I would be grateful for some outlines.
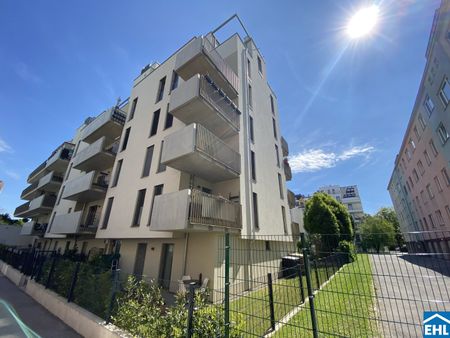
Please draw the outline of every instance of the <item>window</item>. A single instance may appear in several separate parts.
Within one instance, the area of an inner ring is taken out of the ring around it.
[[[410,159],[411,161],[412,156],[411,151],[408,149],[406,149],[405,152],[406,156],[409,162]]]
[[[265,249],[266,251],[270,251],[271,250],[270,245],[270,241],[265,241]]]
[[[446,143],[449,137],[449,135],[446,130],[446,129],[441,121],[437,130],[438,135],[440,140],[443,146]]]
[[[168,128],[172,127],[173,123],[173,115],[169,113],[169,104],[167,104],[166,121],[165,119],[164,129],[168,129]]]
[[[450,221],[450,209],[449,205],[446,205],[445,208],[447,216],[449,219]]]
[[[250,84],[248,86],[248,103],[250,107],[253,107],[252,96],[252,88]]]
[[[435,212],[436,218],[438,225],[443,226],[445,225],[444,218],[443,220],[442,214],[440,210],[436,210]]]
[[[422,175],[422,177],[425,172],[423,165],[420,159],[417,163],[418,168],[421,175]]]
[[[262,66],[262,62],[260,57],[258,56],[257,55],[258,69],[258,70],[261,74],[262,76],[263,71]]]
[[[118,161],[116,169],[114,178],[112,183],[112,187],[113,187],[117,186],[121,170],[123,162],[123,159],[122,159]]]
[[[416,147],[415,143],[412,138],[410,138],[409,143],[411,147],[413,152],[415,151]]]
[[[416,137],[419,141],[421,136],[421,135],[418,130],[416,125],[415,127],[414,125],[414,130],[413,128]]]
[[[250,134],[250,138],[251,142],[255,143],[254,142],[254,130],[253,119],[250,115],[249,117],[249,124]]]
[[[442,84],[439,92],[439,96],[445,108],[448,104],[450,99],[450,88],[447,77],[446,79],[445,77],[444,80]]]
[[[428,165],[429,167],[431,164],[431,160],[429,156],[427,151],[425,149],[424,154],[424,155],[426,162]]]
[[[170,88],[171,91],[177,88],[178,87],[179,79],[179,75],[174,71],[172,75],[171,87]],[[162,97],[161,98],[162,100]]]
[[[431,139],[429,142],[430,147],[434,156],[436,157],[438,154],[438,152],[436,148],[433,140]]]
[[[253,209],[254,225],[256,229],[259,229],[259,223],[258,210],[257,193],[253,192]]]
[[[133,100],[131,108],[129,115],[129,117],[128,121],[131,121],[134,117],[135,112],[138,100],[138,97],[137,97]]]
[[[162,172],[164,172],[166,169],[166,165],[165,165],[161,163],[162,153],[163,151],[164,141],[161,141],[160,153],[158,165],[157,173]]]
[[[429,117],[430,117],[434,109],[434,103],[428,95],[427,95],[424,102],[424,105],[427,111]]]
[[[61,199],[63,194],[64,194],[64,192],[65,186],[63,186],[60,192],[60,194],[57,201],[56,205],[59,205]]]
[[[109,221],[110,216],[113,203],[113,197],[109,197],[111,198],[108,198],[107,204],[103,221],[102,225],[102,229],[106,229]]]
[[[411,187],[414,188],[414,184],[411,178],[411,176],[408,177]]]
[[[160,80],[157,94],[156,101],[157,102],[161,101],[163,97],[164,93],[164,89],[166,80],[166,77],[165,77]]]
[[[274,118],[272,118],[273,126],[273,131],[275,139],[277,139],[277,134],[276,123]]]
[[[151,221],[153,209],[154,205],[155,197],[161,195],[163,192],[163,184],[158,185],[154,186],[154,189],[153,194],[151,207],[149,216],[148,225],[149,226],[151,225]]]
[[[148,176],[150,172],[153,154],[154,148],[153,144],[152,146],[148,147],[147,146],[143,170],[142,175],[142,177],[146,177]]]
[[[278,172],[278,181],[280,196],[281,199],[284,199],[283,188],[283,184],[281,175]]]
[[[283,206],[281,206],[281,211],[282,215],[283,225],[284,233],[287,234],[287,229],[286,214],[285,207]]]
[[[251,78],[251,63],[249,59],[247,59],[247,74],[248,78]]]
[[[151,128],[149,137],[153,136],[157,133],[159,121],[160,111],[160,109],[153,113],[153,116]]]
[[[435,197],[431,187],[431,184],[428,184],[426,187],[427,193],[428,191],[428,195],[430,199],[430,200],[434,198]]]
[[[406,182],[406,187],[407,185],[408,192],[411,192],[411,187],[409,183],[410,182]]]
[[[135,209],[133,219],[132,226],[139,226],[143,208],[144,203],[145,199],[146,189],[142,189],[138,191],[138,192]]]
[[[415,180],[416,184],[419,180],[419,177],[417,173],[416,169],[413,169],[413,176]]]
[[[275,113],[274,100],[272,95],[270,95],[270,98],[271,110],[274,115]]]
[[[130,127],[126,129],[124,139],[122,145],[121,151],[124,151],[126,149],[129,138],[131,127]]]
[[[425,217],[423,218],[423,222],[424,224],[426,229],[428,229],[428,224]]]
[[[436,176],[435,175],[434,180],[435,184],[437,188],[438,192],[442,192],[443,190],[442,186],[438,177]]]
[[[256,169],[255,165],[256,167],[255,160],[255,154],[252,150],[251,153],[251,171],[252,179],[255,180],[256,180]]]
[[[429,214],[430,225],[433,227],[435,227],[435,222],[432,214]]]
[[[447,172],[446,168],[443,168],[441,171],[443,179],[447,186],[449,186],[450,184],[450,178]]]
[[[418,120],[421,126],[421,127],[423,131],[426,127],[425,121],[423,119],[422,115],[420,114],[419,113]]]
[[[275,145],[275,150],[276,156],[277,166],[280,167],[280,163],[279,150],[278,145]]]

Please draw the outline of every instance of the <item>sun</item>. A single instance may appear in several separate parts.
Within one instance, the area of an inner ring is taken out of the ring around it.
[[[372,32],[378,21],[379,13],[379,7],[373,4],[372,6],[361,9],[354,14],[351,18],[347,25],[346,31],[350,38],[357,39],[367,35]]]

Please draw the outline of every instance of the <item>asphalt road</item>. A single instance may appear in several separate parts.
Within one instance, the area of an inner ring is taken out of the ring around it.
[[[422,337],[422,329],[423,311],[450,311],[450,260],[437,259],[426,255],[410,255],[384,254],[382,255],[371,255],[372,270],[376,297],[375,304],[379,320],[379,330],[384,337]]]
[[[25,337],[29,337],[58,338],[62,337],[67,338],[82,337],[36,302],[29,296],[0,273],[0,337]]]

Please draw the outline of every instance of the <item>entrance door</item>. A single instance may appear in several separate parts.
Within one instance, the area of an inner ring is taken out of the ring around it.
[[[165,243],[162,247],[162,252],[160,269],[159,280],[160,284],[163,288],[167,289],[170,287],[170,283],[172,266],[173,258],[174,244],[169,244]]]
[[[147,244],[145,243],[138,243],[137,248],[135,262],[133,272],[136,277],[138,280],[142,279],[143,271],[144,267],[145,259]]]

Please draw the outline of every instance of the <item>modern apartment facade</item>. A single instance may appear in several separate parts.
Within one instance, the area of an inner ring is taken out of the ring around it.
[[[90,118],[77,130],[71,144],[74,152],[68,160],[60,189],[54,193],[54,206],[45,211],[45,220],[49,225],[39,243],[48,242],[47,247],[70,249],[76,244],[79,251],[120,249],[120,267],[122,271],[158,280],[163,287],[175,291],[182,275],[209,277],[211,288],[216,283],[223,259],[219,247],[223,233],[228,232],[242,240],[242,246],[251,241],[259,243],[264,248],[273,235],[298,233],[292,227],[286,182],[292,177],[287,159],[288,147],[280,132],[277,97],[268,84],[265,61],[251,37],[235,34],[219,42],[213,32],[203,36],[194,37],[161,64],[154,63],[145,67],[133,83],[129,100],[104,112],[94,119]],[[249,269],[247,260],[233,276],[237,279]],[[21,210],[16,210],[16,216],[22,216]]]
[[[399,219],[401,231],[412,233],[406,236],[410,250],[424,250],[437,253],[450,252],[450,161],[450,147],[449,143],[450,118],[448,106],[450,102],[450,39],[449,31],[450,19],[448,15],[450,8],[450,1],[444,0],[436,11],[426,53],[426,64],[412,113],[398,154],[395,160],[395,166],[388,187],[389,192]]]

